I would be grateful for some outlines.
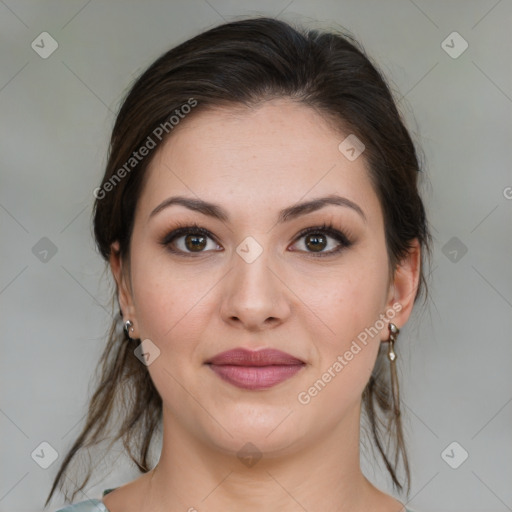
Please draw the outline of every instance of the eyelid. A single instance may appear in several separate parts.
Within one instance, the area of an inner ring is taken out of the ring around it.
[[[322,225],[314,226],[305,229],[299,232],[295,239],[297,240],[308,234],[319,232],[323,232],[336,239],[347,246],[352,244],[351,237],[342,230],[335,228],[333,224],[324,222]]]

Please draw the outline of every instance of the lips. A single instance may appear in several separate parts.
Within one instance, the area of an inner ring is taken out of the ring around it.
[[[207,364],[222,365],[251,366],[289,365],[303,364],[303,361],[291,355],[275,349],[265,349],[257,351],[252,351],[241,348],[236,349],[220,353],[207,361]]]
[[[241,348],[223,352],[205,362],[222,379],[240,388],[253,390],[269,388],[292,377],[306,365],[303,361],[291,355],[275,349],[265,349],[257,351],[252,351]]]

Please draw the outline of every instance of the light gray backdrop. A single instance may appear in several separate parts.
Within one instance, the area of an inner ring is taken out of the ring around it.
[[[207,28],[238,16],[266,14],[319,27],[345,27],[358,37],[389,78],[413,136],[425,151],[427,180],[424,192],[435,238],[430,307],[414,317],[400,335],[400,369],[413,476],[410,507],[421,512],[504,512],[512,509],[512,340],[512,227],[512,129],[512,4],[510,0],[434,1],[279,0],[269,1],[198,0],[165,2],[77,0],[48,2],[0,0],[0,52],[1,170],[0,207],[2,261],[0,272],[0,305],[1,311],[0,512],[25,512],[41,510],[58,465],[82,425],[91,380],[110,320],[108,297],[101,258],[95,252],[90,225],[93,192],[103,174],[109,133],[122,95],[137,74],[166,49]],[[100,496],[102,489],[123,484],[139,474],[120,458],[112,475],[96,478],[78,500]],[[392,491],[384,473],[362,457],[366,473],[382,488]],[[57,495],[52,510],[62,504],[62,496]]]

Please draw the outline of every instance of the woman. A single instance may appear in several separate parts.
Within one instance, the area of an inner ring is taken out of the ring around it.
[[[186,510],[253,510],[278,511],[315,510],[404,512],[403,503],[374,486],[362,473],[359,460],[360,418],[363,410],[367,428],[397,490],[410,490],[410,476],[402,430],[394,344],[425,284],[423,265],[431,240],[417,184],[419,165],[415,149],[383,78],[355,40],[337,33],[298,30],[280,20],[260,18],[228,23],[204,32],[161,56],[133,85],[116,119],[105,177],[95,192],[94,228],[97,244],[115,279],[119,311],[104,352],[101,378],[91,402],[86,425],[60,467],[46,505],[78,451],[105,440],[109,420],[123,419],[111,443],[120,440],[143,475],[131,482],[104,492],[103,498],[83,501],[60,511],[152,512]],[[147,458],[153,434],[161,424],[163,436],[159,463],[153,468]],[[72,496],[86,486],[90,472]],[[405,478],[399,477],[400,461]]]

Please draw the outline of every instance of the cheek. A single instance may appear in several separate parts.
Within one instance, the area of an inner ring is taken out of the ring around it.
[[[322,276],[317,275],[315,279],[303,279],[302,295],[309,298],[307,302],[323,322],[328,340],[339,348],[366,329],[374,325],[379,316],[384,310],[387,294],[387,277],[385,261],[360,261],[352,265],[348,265],[336,271],[330,271],[328,275]]]
[[[381,342],[381,336],[377,322],[383,310],[383,281],[367,273],[359,273],[354,271],[347,278],[340,278],[332,284],[323,298],[316,297],[324,306],[319,315],[329,328],[322,329],[325,335],[316,335],[310,330],[311,339],[315,340],[317,356],[315,363],[315,370],[298,397],[300,403],[310,402],[315,413],[322,416],[327,424],[339,421],[340,415],[360,402],[362,392],[367,384],[372,372]]]
[[[306,280],[303,293],[313,296],[314,303],[312,308],[322,320],[322,331],[325,335],[311,335],[315,342],[318,355],[318,377],[323,382],[329,382],[327,394],[322,392],[323,398],[318,402],[327,404],[331,400],[357,400],[367,383],[372,371],[383,336],[382,330],[384,325],[379,316],[385,312],[387,292],[387,258],[378,251],[370,251],[365,253],[368,257],[353,257],[343,268],[331,273],[329,278],[317,280],[317,286]],[[324,293],[317,292],[321,287]],[[311,295],[311,290],[317,290]]]
[[[196,336],[200,326],[194,319],[201,313],[201,304],[205,302],[205,294],[211,286],[206,275],[194,275],[189,271],[180,271],[177,266],[171,264],[165,254],[157,254],[153,251],[141,250],[132,256],[132,280],[135,306],[141,337],[149,338],[162,349],[172,340],[173,345],[184,344],[188,346]]]

